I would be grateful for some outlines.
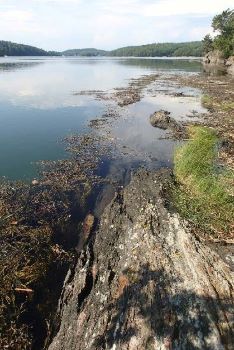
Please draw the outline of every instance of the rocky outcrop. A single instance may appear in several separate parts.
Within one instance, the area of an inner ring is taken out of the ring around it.
[[[163,110],[161,110],[156,112],[150,116],[150,122],[153,127],[156,127],[164,130],[168,129],[173,135],[177,137],[181,137],[185,135],[185,129],[181,123],[180,123],[170,116],[170,112]]]
[[[232,285],[233,280],[229,268],[218,255],[196,237],[187,223],[181,220],[177,214],[172,214],[166,209],[162,193],[163,188],[169,181],[169,174],[164,172],[153,174],[142,170],[132,178],[131,183],[123,190],[119,192],[105,210],[96,231],[90,237],[86,246],[81,253],[74,273],[70,271],[66,279],[58,310],[61,320],[59,329],[48,350],[96,350],[107,349],[111,350],[182,349],[209,349],[233,349],[232,316],[233,312]]]
[[[205,56],[204,55],[203,62],[204,64],[217,65],[224,66],[225,64],[225,59],[223,55],[220,51],[216,50],[208,52]]]
[[[227,72],[232,75],[234,75],[234,56],[231,56],[231,58],[230,56],[226,62]]]
[[[230,57],[226,60],[222,53],[217,50],[216,50],[208,52],[204,57],[203,60],[203,66],[205,71],[209,73],[220,74],[227,73],[233,75],[234,75],[234,57],[232,56]]]
[[[163,129],[167,129],[169,126],[171,122],[170,112],[162,110],[156,112],[150,116],[150,122],[152,126],[157,127]]]

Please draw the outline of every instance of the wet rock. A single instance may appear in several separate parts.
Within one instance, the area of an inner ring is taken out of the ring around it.
[[[185,127],[174,119],[175,118],[170,117],[170,112],[162,110],[156,112],[150,116],[150,122],[152,126],[157,127],[164,130],[168,129],[170,132],[171,136],[175,137],[176,138],[182,138],[186,137],[186,132]]]
[[[164,171],[157,173],[148,173],[144,169],[133,177],[129,185],[123,190],[117,193],[114,199],[106,208],[102,216],[97,230],[81,253],[74,272],[70,271],[66,279],[58,310],[61,320],[59,329],[48,350],[108,350],[183,349],[231,349],[233,344],[232,321],[233,306],[231,296],[233,279],[228,265],[209,247],[196,237],[188,223],[183,221],[178,215],[170,213],[164,204],[163,189],[170,180],[170,174]]]
[[[77,253],[78,253],[82,250],[90,235],[93,228],[94,223],[95,219],[93,215],[92,214],[88,214],[85,218],[85,219],[83,223],[83,227],[81,231],[78,244],[76,248]]]
[[[185,97],[186,95],[182,92],[177,92],[172,95],[175,97]]]
[[[32,185],[35,186],[39,184],[39,181],[35,179],[33,180],[32,181]]]
[[[116,93],[116,96],[118,100],[118,105],[121,107],[123,107],[140,101],[141,100],[141,96],[139,92],[129,89],[125,91],[123,91]]]
[[[162,110],[156,112],[150,116],[150,122],[152,126],[157,127],[163,129],[167,129],[169,126],[171,122],[170,112]]]

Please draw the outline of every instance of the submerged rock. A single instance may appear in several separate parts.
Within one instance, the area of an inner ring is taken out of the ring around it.
[[[106,208],[101,218],[98,229],[90,238],[81,253],[74,271],[70,271],[66,279],[58,310],[61,320],[59,329],[48,350],[99,350],[103,349],[128,350],[163,349],[231,349],[233,344],[232,321],[233,306],[231,297],[233,280],[229,268],[214,251],[202,242],[193,232],[188,223],[184,222],[178,215],[170,213],[164,204],[162,189],[171,180],[168,172],[150,173],[142,170],[132,178],[131,182],[124,190],[120,191]]]

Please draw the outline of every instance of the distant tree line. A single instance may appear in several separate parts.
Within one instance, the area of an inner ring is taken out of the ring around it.
[[[49,56],[60,55],[59,53],[51,51],[48,52],[42,49],[35,47],[27,45],[14,43],[9,41],[0,41],[0,56]]]
[[[93,48],[87,48],[83,49],[72,49],[64,51],[61,54],[65,56],[83,56],[90,57],[101,56],[105,56],[109,53],[107,51],[103,50],[101,50]]]
[[[201,57],[203,51],[202,42],[198,41],[193,42],[175,43],[158,43],[139,46],[132,46],[126,47],[111,51],[108,54],[108,56],[120,56],[148,57],[164,57],[162,56],[170,57],[193,56],[197,57]]]
[[[203,40],[203,47],[204,53],[214,50],[218,50],[222,52],[225,58],[227,58],[234,55],[234,10],[227,9],[220,14],[215,16],[212,21],[212,28],[216,35],[213,40],[210,34],[206,35]]]
[[[151,44],[139,46],[132,46],[120,48],[112,51],[99,50],[94,48],[77,49],[67,50],[62,52],[50,51],[46,51],[32,46],[20,44],[13,43],[8,41],[0,41],[0,56],[69,56],[84,56],[88,57],[107,56],[117,56],[122,57],[126,56],[145,57],[160,57],[165,56],[170,57],[193,56],[200,57],[202,56],[203,48],[202,42],[197,41],[195,42],[173,43],[165,43]]]

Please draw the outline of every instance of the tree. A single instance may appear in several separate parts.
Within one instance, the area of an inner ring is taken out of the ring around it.
[[[208,52],[213,50],[213,41],[210,35],[211,34],[207,34],[204,38],[202,42],[203,44],[203,51],[205,54],[208,53]]]
[[[214,40],[214,47],[222,52],[226,58],[234,54],[234,10],[227,9],[220,14],[215,16],[213,19],[212,24],[213,30],[218,33]]]

